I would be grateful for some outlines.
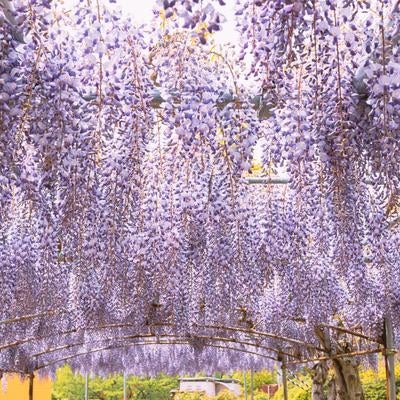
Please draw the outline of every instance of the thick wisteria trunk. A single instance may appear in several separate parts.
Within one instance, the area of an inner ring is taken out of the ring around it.
[[[324,385],[326,381],[327,377],[327,371],[328,373],[327,367],[325,362],[320,362],[315,365],[312,370],[312,400],[326,400],[327,398],[324,392]]]
[[[327,400],[336,400],[337,398],[336,388],[335,379],[336,378],[332,377],[329,382],[328,385],[327,396]]]
[[[341,358],[333,361],[332,367],[334,372],[334,375],[329,382],[326,394],[323,388],[327,378],[327,370],[325,365],[319,363],[313,368],[312,381],[312,400],[361,400],[365,399],[359,375],[358,364],[353,358]]]
[[[333,361],[334,377],[334,382],[332,383],[334,388],[332,395],[334,392],[334,397],[328,397],[328,400],[364,400],[365,398],[359,374],[359,363],[353,358],[341,358]]]
[[[328,386],[327,400],[364,400],[364,394],[359,374],[359,364],[354,357],[345,357],[341,358],[332,359],[332,367],[334,375]],[[329,352],[332,350],[332,346],[331,339],[328,332],[316,329],[315,332],[324,348]],[[351,351],[351,347],[348,343],[344,343],[344,345],[336,346],[336,353],[343,353]],[[313,393],[314,391],[314,377],[313,379]]]

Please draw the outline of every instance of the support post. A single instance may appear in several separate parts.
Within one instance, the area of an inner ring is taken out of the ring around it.
[[[247,371],[245,371],[243,372],[244,382],[244,400],[247,400]]]
[[[285,358],[285,356],[281,356],[281,362],[282,378],[283,392],[284,396],[284,400],[288,400],[288,395],[287,376],[287,368]]]
[[[123,380],[123,399],[126,400],[127,400],[127,377],[125,372],[124,371]]]
[[[88,400],[88,388],[89,378],[88,373],[86,373],[85,378],[85,400]]]
[[[386,383],[386,400],[396,400],[396,391],[395,368],[394,356],[395,352],[393,330],[392,322],[390,317],[386,317],[384,321],[384,332],[385,354]]]
[[[252,368],[250,371],[250,390],[251,400],[254,400],[254,372]]]
[[[31,373],[29,376],[29,392],[28,396],[29,400],[33,400],[33,396],[34,382],[34,373]]]

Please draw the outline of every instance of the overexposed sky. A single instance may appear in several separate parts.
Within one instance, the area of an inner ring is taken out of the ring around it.
[[[145,23],[150,21],[152,17],[152,10],[157,7],[156,0],[117,0],[117,3],[123,11],[132,16],[134,21],[139,24]],[[234,11],[234,0],[225,0],[226,5],[222,7],[218,7],[218,10],[225,16],[227,20],[223,25],[223,30],[214,34],[215,39],[218,44],[231,43],[237,42],[239,37],[235,30]]]

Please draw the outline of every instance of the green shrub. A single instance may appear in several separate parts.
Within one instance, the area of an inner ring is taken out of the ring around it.
[[[291,400],[311,400],[311,391],[312,381],[309,372],[307,368],[303,368],[302,370],[298,372],[294,375],[290,374],[290,378],[288,378],[288,398]],[[283,387],[281,386],[272,398],[272,400],[283,400]]]
[[[175,400],[208,400],[207,396],[204,393],[200,392],[177,392],[174,397]]]
[[[272,384],[276,383],[276,374],[274,371],[262,370],[260,371],[255,371],[253,374],[253,382],[254,390],[258,390],[265,384]],[[244,386],[244,375],[242,371],[237,371],[232,374],[232,378],[237,379]],[[246,372],[246,377],[248,392],[250,391],[250,386],[251,376],[250,372]]]

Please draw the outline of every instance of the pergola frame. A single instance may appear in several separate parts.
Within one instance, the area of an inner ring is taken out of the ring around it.
[[[218,325],[195,325],[201,329],[224,332],[230,332],[248,335],[251,339],[246,340],[241,338],[220,336],[216,334],[204,335],[194,335],[189,339],[175,334],[161,333],[137,334],[117,336],[111,335],[106,338],[93,341],[101,343],[114,340],[118,343],[110,345],[98,347],[58,358],[46,363],[39,364],[40,357],[51,353],[55,353],[75,347],[87,345],[90,341],[80,341],[51,348],[51,347],[32,355],[36,360],[36,368],[32,371],[3,371],[7,372],[15,372],[29,376],[29,399],[33,400],[34,373],[49,366],[81,356],[98,352],[137,346],[156,345],[177,345],[192,346],[190,339],[201,339],[205,341],[204,346],[246,353],[281,363],[285,400],[288,399],[286,370],[288,365],[307,364],[311,362],[317,362],[350,357],[355,357],[370,354],[382,353],[385,358],[387,389],[387,399],[394,400],[395,392],[394,360],[393,335],[390,320],[385,319],[384,339],[374,338],[362,333],[344,327],[326,324],[321,324],[319,328],[333,330],[377,344],[377,348],[338,354],[331,354],[322,348],[301,340],[241,327]],[[294,355],[281,349],[263,345],[259,339],[264,337],[278,340],[310,350],[328,353],[324,356],[299,359]],[[109,329],[111,330],[134,326],[135,324],[123,323],[84,327],[80,329],[73,329],[55,334],[61,336],[93,330],[95,331]],[[50,310],[39,313],[20,316],[1,321],[0,324],[12,324],[65,312],[65,310]],[[32,337],[18,340],[14,342],[0,345],[0,351],[9,348],[14,347],[28,343],[47,339],[53,337],[50,335],[42,337]],[[157,323],[149,325],[149,329],[160,327],[176,327],[170,323]],[[128,342],[122,343],[117,342],[128,340]]]

